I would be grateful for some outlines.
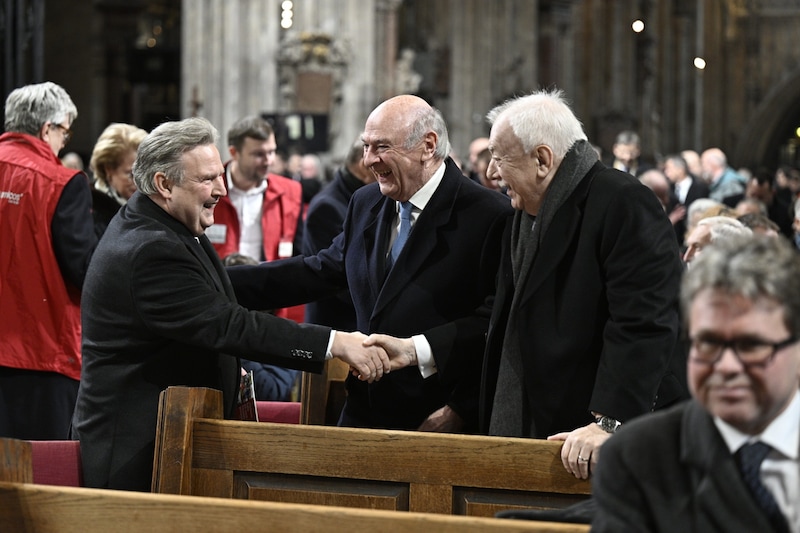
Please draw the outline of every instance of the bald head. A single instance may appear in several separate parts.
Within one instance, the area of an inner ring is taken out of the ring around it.
[[[414,95],[399,95],[386,100],[377,106],[370,114],[367,122],[379,116],[386,116],[392,119],[396,123],[401,123],[410,126],[418,116],[431,111],[432,107],[423,99]]]
[[[703,177],[710,183],[723,174],[727,166],[727,160],[726,156],[722,150],[718,148],[709,148],[702,153],[701,158],[701,162]]]
[[[400,95],[382,103],[368,116],[362,136],[364,147],[364,163],[372,171],[380,185],[382,193],[398,201],[406,201],[429,180],[450,151],[447,129],[442,114],[422,99],[412,95]]]
[[[423,99],[413,95],[399,95],[385,101],[375,108],[368,118],[365,129],[371,124],[379,121],[390,124],[404,139],[403,145],[409,149],[419,143],[426,135],[433,133],[436,137],[436,148],[434,152],[436,159],[440,161],[445,159],[450,151],[449,137],[444,119],[440,112],[431,106]]]

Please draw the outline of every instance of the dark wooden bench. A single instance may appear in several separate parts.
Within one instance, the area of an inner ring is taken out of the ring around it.
[[[452,516],[277,503],[80,488],[50,486],[21,483],[0,482],[0,530],[5,532],[94,533],[113,531],[117,533],[169,533],[177,531],[206,531],[238,533],[256,531],[280,531],[286,533],[349,533],[353,531],[380,531],[386,533],[416,533],[422,531],[433,531],[445,533],[479,533],[506,532],[573,533],[589,531],[569,524]]]
[[[488,517],[503,509],[524,508],[552,509],[564,507],[587,498],[590,493],[590,482],[576,479],[565,471],[560,460],[560,443],[541,440],[299,425],[243,422],[222,420],[222,394],[212,389],[172,387],[163,392],[160,400],[152,492],[405,511]]]

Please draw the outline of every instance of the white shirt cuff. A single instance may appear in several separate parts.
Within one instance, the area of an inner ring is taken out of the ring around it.
[[[423,378],[426,378],[438,372],[430,345],[424,335],[416,335],[412,337],[417,355],[417,362],[420,373]]]
[[[332,329],[330,333],[329,340],[326,351],[325,360],[329,360],[333,358],[332,349],[332,347],[333,343],[336,332],[337,331]]]

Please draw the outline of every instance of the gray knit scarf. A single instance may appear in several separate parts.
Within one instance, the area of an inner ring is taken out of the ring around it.
[[[511,252],[514,292],[501,354],[501,359],[489,430],[490,435],[535,437],[536,430],[524,387],[522,354],[522,347],[518,341],[521,332],[517,326],[518,305],[540,245],[556,213],[578,186],[598,159],[597,153],[586,140],[576,141],[566,154],[549,186],[537,216],[533,217],[523,211],[517,211],[514,217],[511,238]],[[527,358],[536,354],[526,353]]]

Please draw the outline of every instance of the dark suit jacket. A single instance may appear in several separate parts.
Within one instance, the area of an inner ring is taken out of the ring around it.
[[[401,337],[424,333],[432,347],[438,373],[423,380],[416,366],[394,372],[370,385],[349,377],[346,412],[366,422],[370,427],[415,429],[429,414],[448,403],[475,428],[477,419],[477,394],[482,355],[489,312],[482,304],[494,291],[494,281],[500,255],[500,234],[512,211],[508,198],[472,182],[448,159],[444,178],[417,221],[403,250],[389,274],[385,274],[385,263],[391,226],[396,218],[396,202],[382,195],[377,184],[366,185],[352,196],[343,231],[330,247],[314,257],[296,258],[249,267],[232,267],[229,271],[238,298],[247,305],[256,305],[259,301],[278,306],[312,300],[348,286],[355,305],[359,332],[385,333]]]
[[[597,163],[556,213],[542,241],[520,298],[516,339],[505,335],[514,290],[510,256],[510,226],[506,231],[494,308],[489,328],[483,378],[481,429],[488,432],[503,342],[516,342],[523,357],[523,380],[538,438],[583,426],[594,420],[589,411],[602,413],[623,422],[652,409],[656,403],[668,403],[688,396],[683,376],[685,360],[677,346],[679,336],[678,295],[682,267],[673,229],[656,197],[634,177]]]
[[[217,388],[223,390],[227,413],[231,412],[240,374],[238,358],[225,353],[294,368],[321,371],[331,329],[319,326],[303,326],[263,313],[249,311],[237,305],[226,273],[205,235],[195,239],[183,224],[170,216],[146,196],[136,193],[110,224],[95,253],[85,280],[82,301],[82,376],[73,422],[73,438],[80,439],[85,482],[90,487],[150,490],[158,398],[161,391],[173,385]]]
[[[716,531],[749,533],[770,531],[770,525],[748,492],[732,456],[709,415],[700,404],[690,400],[666,411],[649,415],[623,427],[602,446],[602,456],[593,477],[592,491],[597,504],[592,531],[605,532],[629,531],[702,533]]]
[[[308,208],[303,239],[302,253],[307,256],[314,255],[330,246],[334,238],[342,231],[350,199],[356,190],[362,187],[363,183],[342,169],[338,169],[332,182],[313,198]],[[305,321],[312,323],[326,325],[342,331],[354,331],[357,326],[354,306],[349,291],[345,289],[335,296],[308,303],[305,308]]]
[[[687,210],[691,203],[700,198],[708,198],[709,194],[709,188],[705,181],[700,178],[693,177],[684,202],[682,205],[686,206]],[[682,245],[684,241],[688,223],[688,211],[685,218],[675,223],[674,228],[679,245]],[[673,197],[676,202],[667,209],[670,211],[675,208],[679,203],[677,198]]]

